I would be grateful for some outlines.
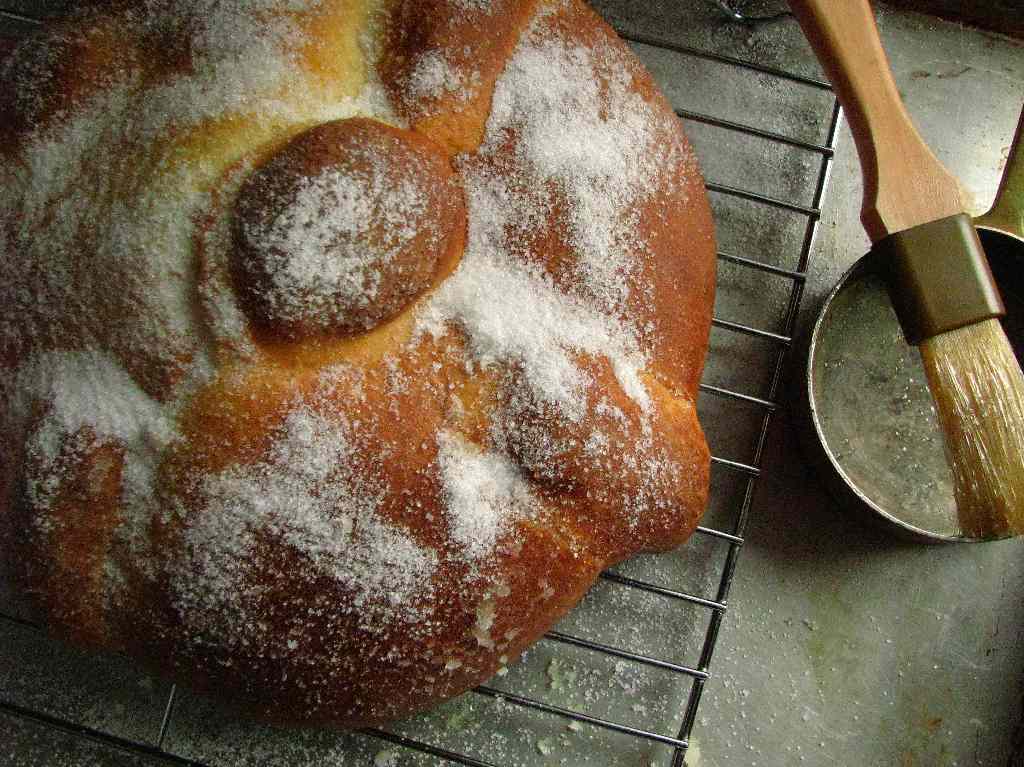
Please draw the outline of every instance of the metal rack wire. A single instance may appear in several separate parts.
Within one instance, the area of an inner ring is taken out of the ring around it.
[[[487,685],[475,689],[475,695],[501,700],[512,706],[551,715],[670,747],[672,767],[682,767],[705,688],[712,675],[712,662],[728,606],[731,589],[750,514],[771,419],[781,405],[777,402],[787,354],[791,348],[809,261],[821,214],[820,206],[828,183],[841,110],[833,97],[825,142],[819,143],[692,110],[678,109],[677,113],[684,122],[704,125],[811,153],[819,162],[810,205],[806,205],[710,180],[706,184],[710,192],[785,211],[804,218],[804,232],[794,268],[786,268],[737,253],[719,252],[718,259],[739,268],[770,274],[789,282],[788,298],[780,329],[769,329],[715,315],[712,325],[723,332],[754,337],[774,348],[766,397],[704,382],[700,390],[707,396],[744,404],[760,411],[759,423],[749,462],[716,455],[711,460],[720,470],[737,474],[743,480],[742,498],[731,528],[699,526],[696,533],[724,547],[724,559],[714,596],[702,596],[611,571],[602,574],[602,580],[620,587],[656,595],[675,605],[673,609],[706,611],[708,618],[697,664],[690,666],[559,631],[550,631],[542,641],[581,649],[672,673],[691,684],[675,733],[664,734]],[[156,742],[144,742],[69,720],[8,700],[0,688],[0,714],[5,714],[88,739],[153,760],[154,764],[201,765],[195,760],[166,751],[164,742],[175,715],[177,690],[170,688]],[[830,93],[829,83],[665,40],[618,30],[629,42],[768,76]],[[391,745],[434,757],[443,762],[478,767],[498,767],[502,765],[413,737],[377,728],[362,731],[365,735]],[[0,11],[0,15],[21,25],[34,21],[22,15]],[[21,622],[17,618],[0,614],[0,619]]]

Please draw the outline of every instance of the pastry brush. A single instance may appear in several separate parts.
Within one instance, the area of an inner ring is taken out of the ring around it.
[[[893,79],[868,0],[790,0],[792,8],[833,85],[850,125],[862,168],[864,191],[861,219],[885,274],[895,309],[908,341],[919,346],[945,439],[960,523],[966,535],[985,537],[1024,532],[1024,377],[999,321],[1004,310],[975,231],[965,211],[958,182],[932,154],[912,124]]]

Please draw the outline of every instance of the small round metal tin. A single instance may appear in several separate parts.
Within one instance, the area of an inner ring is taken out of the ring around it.
[[[816,468],[842,506],[866,517],[905,539],[923,542],[970,542],[984,540],[963,535],[958,526],[950,471],[944,454],[943,439],[917,348],[907,345],[874,260],[865,256],[844,275],[826,299],[805,343],[804,378],[800,387],[805,443]],[[1003,233],[979,229],[985,251],[1009,312],[1003,324],[1019,358],[1024,337],[1024,241]]]

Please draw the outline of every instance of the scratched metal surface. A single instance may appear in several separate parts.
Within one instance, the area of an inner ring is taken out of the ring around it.
[[[980,545],[927,547],[897,543],[844,517],[815,480],[801,454],[790,418],[776,420],[719,653],[692,739],[689,763],[706,767],[753,764],[1009,765],[1020,726],[1024,671],[1024,548],[1020,540]],[[990,205],[1024,98],[1024,50],[1020,43],[923,16],[882,9],[877,16],[901,92],[921,132],[937,155],[962,181],[977,215]],[[819,237],[811,261],[800,327],[806,327],[819,300],[869,244],[858,223],[861,184],[851,137],[845,129],[840,134]],[[815,71],[790,22],[749,32],[721,27],[709,35],[721,52],[753,56],[791,71]],[[675,30],[679,3],[663,2],[640,11],[633,23]],[[687,39],[702,40],[703,30],[682,31]]]

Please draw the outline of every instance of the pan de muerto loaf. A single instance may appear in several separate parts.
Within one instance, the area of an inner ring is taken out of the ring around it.
[[[635,553],[675,547],[690,535],[706,502],[709,456],[693,407],[708,339],[714,277],[712,224],[700,174],[674,113],[628,48],[578,0],[150,0],[94,4],[24,43],[3,63],[0,102],[0,548],[6,568],[53,632],[80,643],[123,651],[201,690],[216,692],[273,721],[360,725],[398,718],[464,691],[507,664],[576,603],[602,569]]]

